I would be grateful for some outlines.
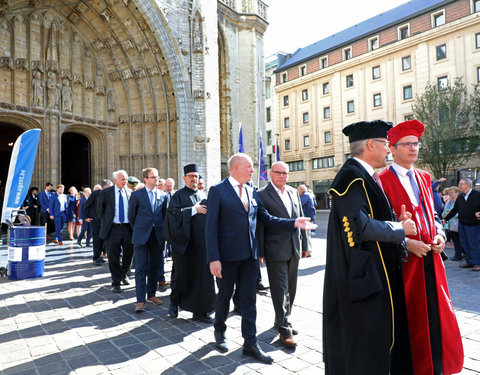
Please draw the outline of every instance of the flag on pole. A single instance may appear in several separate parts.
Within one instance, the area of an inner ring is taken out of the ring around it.
[[[278,144],[278,135],[276,138],[275,153],[276,157],[276,161],[280,161],[280,154]]]
[[[5,193],[1,221],[2,223],[6,223],[6,219],[10,219],[12,211],[18,210],[22,206],[31,182],[41,129],[31,129],[21,134],[17,139],[14,145],[11,156],[7,180],[5,187]]]
[[[238,139],[239,145],[238,152],[240,153],[244,153],[243,136],[242,130],[242,126],[240,123],[239,137],[239,141]]]
[[[263,148],[262,140],[261,135],[259,141],[260,160],[259,164],[260,166],[260,170],[259,179],[261,180],[268,181],[267,172],[264,159]]]

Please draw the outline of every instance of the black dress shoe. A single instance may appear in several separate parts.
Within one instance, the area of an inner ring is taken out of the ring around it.
[[[83,246],[81,240],[77,240],[77,242],[78,246],[82,248]]]
[[[177,318],[178,316],[178,305],[173,305],[175,304],[170,303],[169,310],[169,315],[174,318]]]
[[[453,256],[455,257],[451,257],[450,260],[455,261],[461,261],[459,260],[463,259],[463,257]]]
[[[130,285],[129,277],[126,274],[122,280],[122,284],[125,285]]]
[[[271,363],[273,362],[273,358],[265,353],[260,347],[258,343],[254,344],[256,345],[250,346],[243,346],[243,354],[246,355],[251,356],[255,358],[259,361],[265,363]]]
[[[225,336],[225,332],[215,331],[214,330],[215,344],[216,348],[220,350],[222,352],[226,352],[228,351],[228,347],[226,343]]]
[[[101,258],[98,258],[93,261],[93,262],[95,266],[100,266],[104,264],[105,263],[104,259],[103,262]]]
[[[269,287],[265,286],[264,286],[262,282],[259,282],[256,286],[256,290],[259,291],[264,291],[269,289]]]
[[[117,293],[121,293],[122,291],[120,285],[113,285],[111,289],[112,292]]]
[[[240,314],[240,310],[239,306],[234,304],[233,312],[239,314]]]
[[[193,313],[193,320],[196,320],[204,323],[211,324],[214,322],[213,318],[206,313],[202,314]]]

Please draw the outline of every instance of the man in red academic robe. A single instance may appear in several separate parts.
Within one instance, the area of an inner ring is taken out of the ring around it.
[[[417,223],[418,235],[407,237],[407,245],[410,255],[403,268],[405,292],[414,371],[415,375],[445,375],[459,373],[463,365],[463,350],[460,333],[449,295],[444,265],[441,254],[445,246],[445,237],[441,224],[435,217],[430,175],[426,172],[412,167],[418,157],[418,151],[421,146],[419,140],[424,131],[424,125],[415,119],[398,124],[387,133],[394,160],[391,166],[380,173],[382,185],[397,215],[400,215],[402,205],[406,205],[406,211],[412,213],[412,219]]]

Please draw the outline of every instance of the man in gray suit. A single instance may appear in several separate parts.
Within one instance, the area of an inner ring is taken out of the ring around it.
[[[273,227],[267,227],[259,226],[259,242],[260,262],[266,261],[272,299],[275,312],[275,326],[279,332],[282,345],[288,348],[294,348],[296,344],[292,335],[298,332],[293,329],[289,319],[296,292],[299,258],[308,256],[309,244],[305,231],[297,228],[292,232],[281,231]],[[265,187],[259,190],[258,194],[269,214],[282,218],[295,218],[303,216],[302,205],[297,190],[287,185],[289,169],[287,164],[283,162],[277,162],[272,165],[270,174],[271,182]]]

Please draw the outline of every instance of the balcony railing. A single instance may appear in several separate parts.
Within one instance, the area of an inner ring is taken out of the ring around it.
[[[255,14],[262,18],[262,19],[267,20],[267,10],[268,6],[260,0],[219,0],[219,1],[238,13]]]

